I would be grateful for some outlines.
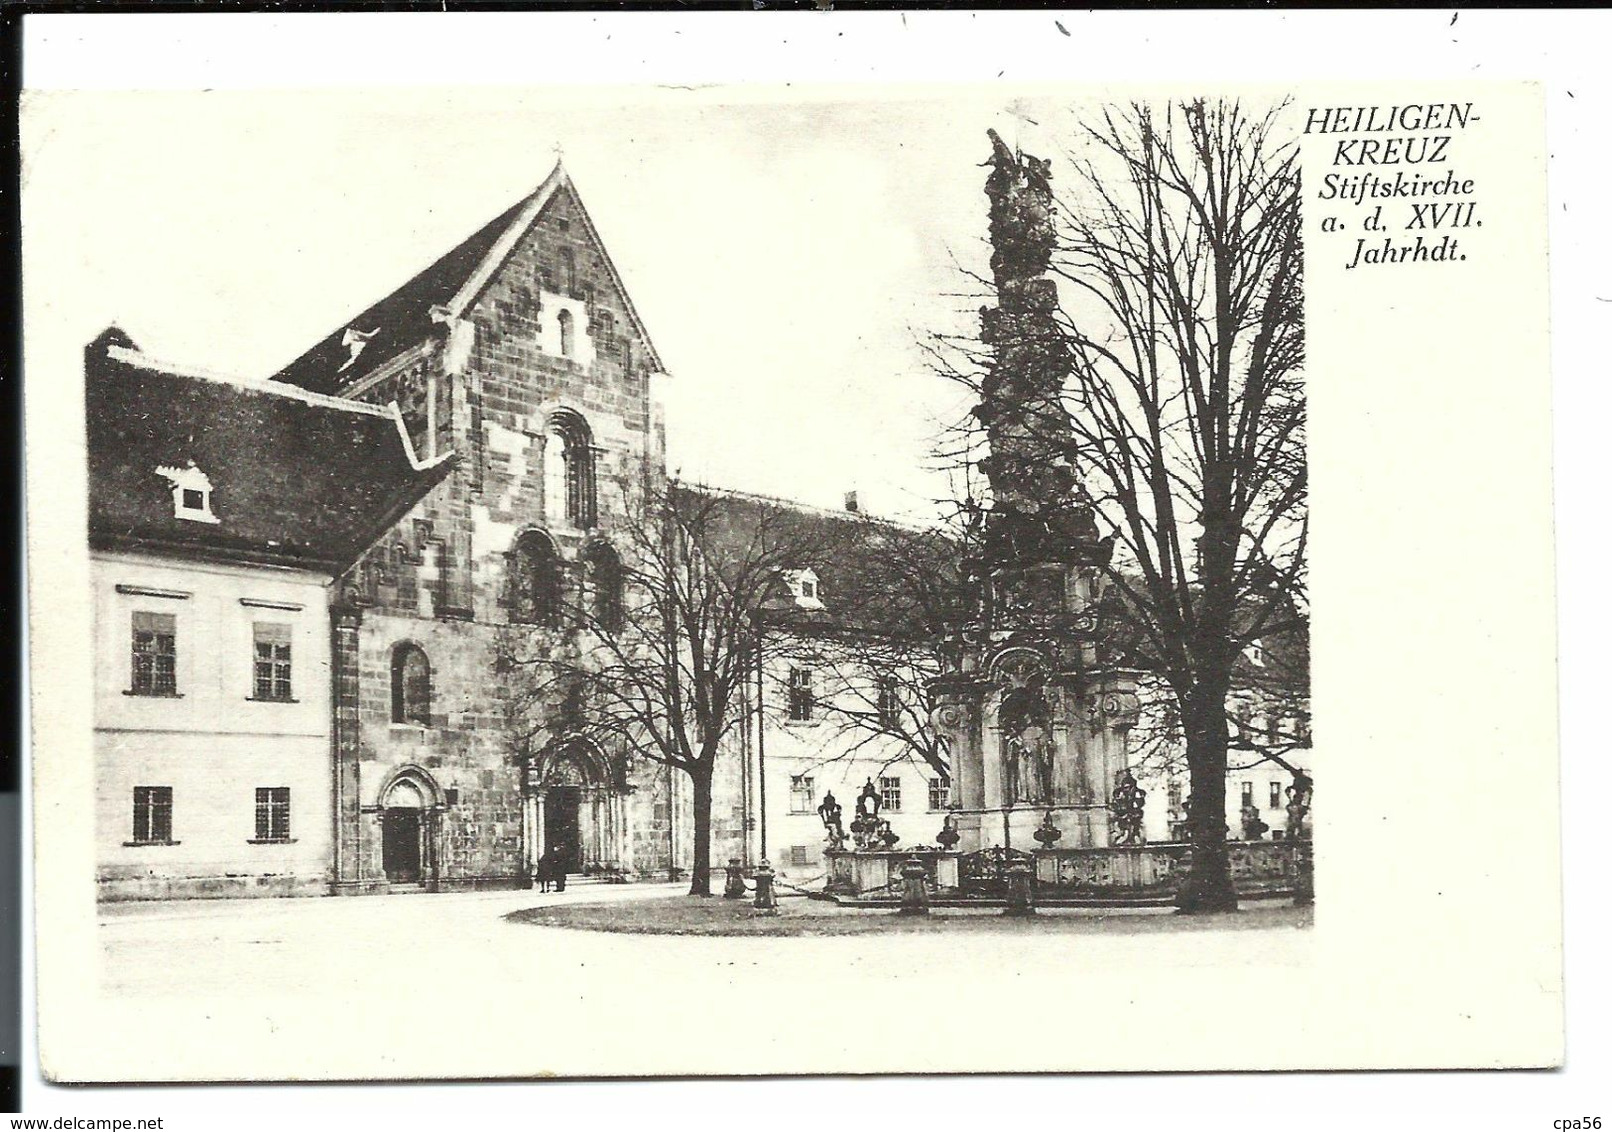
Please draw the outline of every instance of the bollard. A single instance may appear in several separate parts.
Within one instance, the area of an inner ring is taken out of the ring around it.
[[[1033,890],[1033,874],[1029,864],[1019,860],[1007,870],[1007,896],[1005,914],[1011,916],[1029,916],[1035,913]]]
[[[1314,878],[1312,844],[1308,837],[1293,841],[1293,854],[1296,874],[1293,901],[1294,907],[1314,905]]]
[[[899,914],[908,915],[927,915],[929,911],[929,897],[927,885],[927,870],[921,859],[914,857],[908,859],[900,871],[903,881],[902,899]]]
[[[762,859],[754,870],[755,892],[754,907],[760,914],[777,915],[777,905],[773,890],[774,871],[767,860]]]
[[[726,867],[727,877],[723,894],[725,899],[742,899],[747,891],[742,873],[742,867],[738,858],[730,858]]]

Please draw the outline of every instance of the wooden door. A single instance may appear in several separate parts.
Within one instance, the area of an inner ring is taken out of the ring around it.
[[[415,809],[398,808],[385,810],[382,815],[382,866],[388,880],[395,884],[413,884],[421,882],[421,842],[420,811]]]
[[[576,786],[553,786],[548,791],[545,801],[545,850],[554,853],[561,870],[567,873],[579,872],[582,866],[580,832],[581,788]]]

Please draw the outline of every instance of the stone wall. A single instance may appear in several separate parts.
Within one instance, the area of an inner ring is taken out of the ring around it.
[[[523,884],[522,785],[495,668],[498,639],[510,613],[509,556],[519,536],[538,529],[554,540],[574,584],[579,552],[600,537],[628,550],[618,531],[625,506],[623,487],[645,474],[661,477],[661,447],[649,388],[651,355],[570,190],[562,187],[466,312],[464,324],[444,328],[434,342],[380,374],[355,377],[352,396],[404,406],[412,439],[422,455],[451,451],[457,461],[452,473],[373,547],[346,580],[345,592],[359,611],[356,694],[356,783],[343,783],[357,838],[355,891],[385,887],[378,809],[387,780],[409,767],[428,775],[441,794],[438,887]],[[665,769],[640,758],[629,763],[625,856],[639,875],[665,876],[673,855],[685,869],[690,856],[687,781],[668,783]],[[546,432],[557,409],[582,415],[596,451],[597,524],[580,530],[545,498],[545,462],[555,460]],[[393,723],[391,711],[391,652],[401,641],[419,645],[431,662],[433,692],[430,726]],[[722,773],[713,815],[713,858],[744,836],[736,768]],[[572,321],[569,357],[560,341],[562,312]]]

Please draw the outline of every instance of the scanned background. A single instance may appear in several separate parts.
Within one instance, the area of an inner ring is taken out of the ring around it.
[[[1538,91],[1474,87],[1460,94],[1483,102],[1493,145],[1466,145],[1466,161],[1507,226],[1489,232],[1491,251],[1441,288],[1410,272],[1357,280],[1309,262],[1310,400],[1316,531],[1314,568],[1316,735],[1329,750],[1318,881],[1322,894],[1310,962],[1280,969],[1255,964],[1123,971],[1098,994],[1083,986],[1077,1014],[1045,1011],[1065,975],[1056,964],[924,968],[921,955],[903,955],[934,1005],[871,1032],[845,1025],[846,1005],[888,987],[891,967],[876,960],[813,973],[814,994],[763,1011],[752,980],[715,965],[644,972],[660,996],[655,1016],[631,1015],[636,1042],[571,1043],[542,1066],[561,1072],[723,1072],[923,1069],[1545,1064],[1559,1057],[1560,1026],[1549,445],[1541,100]],[[72,673],[88,631],[72,603],[54,602],[34,624],[36,742],[52,759],[38,763],[42,1038],[45,1055],[73,1075],[139,1074],[157,1062],[201,1076],[276,1075],[297,1056],[334,1075],[526,1071],[550,1052],[475,1014],[496,1004],[473,995],[456,1002],[452,1067],[438,1048],[413,1065],[365,1060],[365,1035],[384,1034],[394,1005],[233,1001],[121,1004],[94,1000],[79,974],[94,959],[87,820],[73,802],[86,788],[84,688],[44,673]],[[29,334],[30,513],[34,584],[58,593],[81,578],[82,480],[71,447],[80,425],[72,385],[82,340],[50,321],[53,300],[94,264],[51,247],[52,224],[73,208],[71,162],[49,195],[31,181],[25,207]],[[1452,100],[1455,87],[1402,83],[1370,91],[1299,86],[1300,101]],[[1240,1026],[1251,1001],[1281,1005],[1293,1025]],[[623,1002],[612,992],[585,1018],[619,1028]],[[183,1047],[159,1048],[134,1034],[184,1034]],[[979,1037],[982,1029],[1014,1034],[1013,1052]],[[565,1061],[608,1049],[609,1066]],[[692,1024],[702,1032],[698,1047],[676,1040]]]

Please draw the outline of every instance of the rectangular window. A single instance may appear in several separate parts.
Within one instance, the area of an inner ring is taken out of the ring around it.
[[[887,731],[894,731],[899,727],[901,711],[901,702],[898,688],[893,680],[881,679],[878,686],[877,710],[880,727]]]
[[[1282,783],[1279,781],[1271,781],[1269,785],[1270,809],[1280,809],[1282,805]]]
[[[808,721],[812,719],[815,706],[812,670],[792,667],[789,674],[788,701],[788,718],[792,721]]]
[[[132,672],[131,691],[137,695],[171,696],[177,694],[176,675],[176,623],[174,615],[135,610],[132,616]]]
[[[286,841],[290,840],[289,827],[290,801],[288,787],[263,788],[256,788],[255,825],[255,841]]]
[[[1181,806],[1183,799],[1183,792],[1181,784],[1176,781],[1170,781],[1167,785],[1167,795],[1168,805],[1173,809]]]
[[[791,776],[790,787],[790,809],[792,813],[811,813],[814,809],[814,779],[810,776]]]
[[[1245,781],[1241,783],[1241,796],[1242,804],[1246,806],[1253,804],[1253,794],[1254,784],[1250,781]]]
[[[789,848],[788,861],[789,867],[801,868],[813,864],[813,847],[805,845],[795,845]]]
[[[133,805],[133,842],[145,844],[164,844],[172,841],[172,788],[164,786],[143,786],[134,788]]]
[[[928,784],[928,808],[932,811],[939,811],[948,809],[950,805],[950,784],[948,778],[930,778]]]
[[[899,777],[880,777],[879,783],[881,810],[896,812],[901,811],[901,781]]]
[[[290,626],[282,623],[254,622],[254,698],[260,700],[273,700],[288,701],[292,698],[291,677],[291,643]]]

